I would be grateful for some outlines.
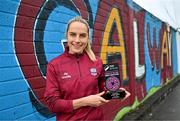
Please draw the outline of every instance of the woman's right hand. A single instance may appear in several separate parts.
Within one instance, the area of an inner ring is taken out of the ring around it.
[[[73,108],[76,109],[80,108],[81,107],[86,106],[97,107],[106,103],[110,101],[108,100],[107,100],[102,97],[101,96],[105,93],[103,90],[103,92],[93,95],[91,95],[78,99],[73,100]]]
[[[104,91],[95,95],[91,95],[86,97],[84,97],[84,101],[85,101],[87,106],[96,107],[97,107],[106,103],[110,101],[108,100],[107,100],[102,97],[101,97],[105,92]]]

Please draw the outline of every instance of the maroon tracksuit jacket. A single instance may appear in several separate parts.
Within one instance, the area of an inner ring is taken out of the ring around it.
[[[98,58],[97,57],[97,61],[94,62],[90,60],[86,52],[80,55],[76,55],[70,54],[68,52],[68,48],[66,48],[65,52],[48,63],[47,69],[46,80],[45,100],[47,104],[47,105],[52,112],[56,113],[56,120],[103,120],[103,116],[102,111],[100,107],[94,108],[96,107],[88,107],[90,106],[80,108],[76,110],[73,110],[72,100],[80,98],[86,96],[96,94],[103,90],[104,86],[104,70],[102,65],[102,61]]]

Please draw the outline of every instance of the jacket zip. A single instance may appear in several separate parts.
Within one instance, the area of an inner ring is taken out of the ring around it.
[[[82,76],[81,73],[79,61],[80,59],[78,55],[77,60],[77,62],[79,74],[80,78]]]

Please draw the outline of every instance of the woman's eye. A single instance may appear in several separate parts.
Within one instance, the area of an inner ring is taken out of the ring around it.
[[[74,33],[70,33],[70,37],[71,36],[73,37],[77,35]]]
[[[81,39],[82,38],[85,38],[87,36],[84,32],[83,34],[80,34]]]

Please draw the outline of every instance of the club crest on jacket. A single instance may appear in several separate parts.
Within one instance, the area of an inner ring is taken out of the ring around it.
[[[97,75],[97,71],[96,68],[90,68],[90,72],[92,76],[96,76]]]

